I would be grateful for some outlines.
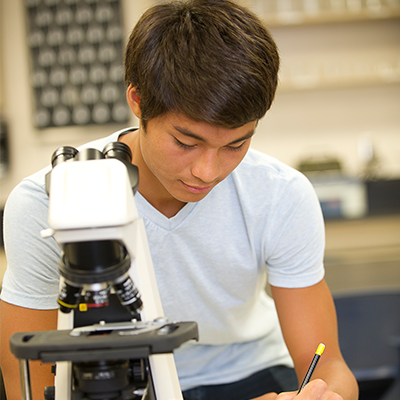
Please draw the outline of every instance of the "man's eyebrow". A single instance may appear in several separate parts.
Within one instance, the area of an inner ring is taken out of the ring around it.
[[[244,141],[251,138],[255,133],[255,129],[251,129],[247,134],[242,137],[235,140],[229,143],[228,145],[230,145]]]
[[[174,130],[175,129],[183,135],[189,137],[193,138],[202,142],[207,143],[207,140],[199,135],[185,128],[177,126],[173,126]],[[236,139],[233,141],[227,144],[228,145],[236,144],[237,143],[244,141],[252,137],[255,133],[255,129],[251,129],[247,134],[240,138]]]

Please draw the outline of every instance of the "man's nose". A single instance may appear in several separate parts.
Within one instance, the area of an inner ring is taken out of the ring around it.
[[[218,178],[220,170],[220,165],[218,153],[218,149],[207,149],[201,153],[195,161],[192,167],[192,175],[199,179],[205,183],[212,183]]]

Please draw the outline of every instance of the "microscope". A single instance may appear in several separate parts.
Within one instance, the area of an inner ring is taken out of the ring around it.
[[[138,214],[134,199],[138,184],[138,168],[131,163],[132,157],[129,147],[119,142],[112,142],[101,151],[92,148],[80,150],[67,146],[58,148],[52,155],[52,170],[46,175],[46,189],[49,196],[49,229],[42,232],[43,240],[53,235],[62,250],[59,264],[60,282],[58,321],[57,330],[51,331],[15,333],[10,340],[11,351],[19,359],[22,395],[23,400],[32,400],[30,380],[29,359],[54,364],[55,386],[45,388],[45,398],[49,400],[183,400],[172,352],[186,341],[199,339],[196,322],[171,322],[164,316],[143,221]]]

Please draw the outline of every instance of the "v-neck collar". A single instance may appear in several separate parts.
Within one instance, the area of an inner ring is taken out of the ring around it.
[[[185,205],[176,215],[170,218],[167,217],[155,208],[138,192],[135,195],[135,200],[138,206],[139,216],[147,218],[155,224],[162,228],[166,230],[172,230],[179,226],[182,222],[191,212],[196,206],[198,202],[190,202]]]

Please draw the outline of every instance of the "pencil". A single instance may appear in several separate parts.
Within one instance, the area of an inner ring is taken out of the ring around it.
[[[304,379],[299,389],[297,394],[299,394],[304,387],[309,382],[318,362],[325,348],[325,344],[320,343],[317,349],[309,367]]]

